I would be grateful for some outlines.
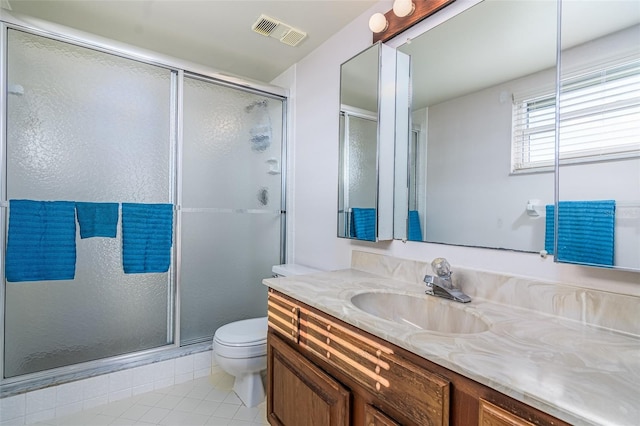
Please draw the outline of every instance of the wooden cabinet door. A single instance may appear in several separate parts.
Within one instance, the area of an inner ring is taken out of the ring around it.
[[[376,408],[368,404],[364,408],[365,416],[365,426],[401,426],[401,425]]]
[[[493,404],[480,398],[479,403],[479,426],[533,426],[533,424],[528,421]]]
[[[350,422],[350,392],[334,379],[305,358],[272,332],[268,336],[267,354],[268,358],[267,415],[270,425],[287,426],[348,426]]]

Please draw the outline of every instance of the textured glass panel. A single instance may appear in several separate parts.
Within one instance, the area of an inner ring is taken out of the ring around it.
[[[348,141],[349,147],[349,207],[364,208],[376,208],[377,177],[376,164],[377,154],[377,123],[372,120],[349,116],[349,137]]]
[[[266,315],[266,289],[261,283],[262,279],[271,276],[271,266],[280,263],[281,146],[283,105],[281,101],[194,79],[186,78],[184,88],[183,196],[182,261],[180,274],[181,298],[181,343],[209,339],[218,327],[229,321]],[[249,208],[247,213],[237,211]]]
[[[279,173],[281,157],[282,119],[282,101],[194,79],[186,78],[184,86],[184,125],[182,207],[253,208],[280,210],[281,177]]]
[[[13,30],[9,32],[8,86],[24,89],[8,96],[7,181],[8,198],[18,199],[121,202],[170,202],[170,71],[84,48]],[[77,239],[76,275],[75,280],[14,283],[6,283],[5,352],[5,376],[12,376],[164,345],[167,341],[168,299],[169,274],[148,274],[126,275],[122,271],[120,229],[117,238]]]
[[[183,213],[182,229],[181,300],[181,340],[183,344],[196,340],[210,339],[217,328],[232,321],[266,315],[266,288],[262,283],[262,279],[271,277],[271,266],[280,263],[279,251],[280,235],[280,216],[275,214],[199,213]]]

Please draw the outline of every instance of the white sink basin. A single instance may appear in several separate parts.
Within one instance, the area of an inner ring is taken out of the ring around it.
[[[471,334],[483,332],[489,330],[489,324],[482,319],[479,315],[464,308],[462,304],[428,295],[420,296],[386,292],[367,292],[353,296],[350,301],[359,309],[369,314],[389,321],[412,326],[416,328],[446,334]]]

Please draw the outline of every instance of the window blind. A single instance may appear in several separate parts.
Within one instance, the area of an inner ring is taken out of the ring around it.
[[[582,74],[562,81],[560,95],[559,153],[561,162],[596,161],[596,160],[640,155],[640,60],[634,60],[626,63]],[[512,171],[524,170],[552,166],[554,162],[555,148],[555,94],[547,94],[520,100],[514,100],[513,115]]]

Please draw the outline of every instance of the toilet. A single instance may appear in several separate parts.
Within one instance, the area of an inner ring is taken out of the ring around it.
[[[222,326],[216,330],[213,340],[213,355],[217,363],[222,370],[235,377],[233,389],[236,394],[247,407],[253,407],[264,401],[265,395],[261,372],[267,369],[266,345],[267,335],[267,316],[236,321]],[[300,265],[290,264],[276,265],[272,268],[274,276],[284,276],[301,275],[319,272],[319,270]]]

